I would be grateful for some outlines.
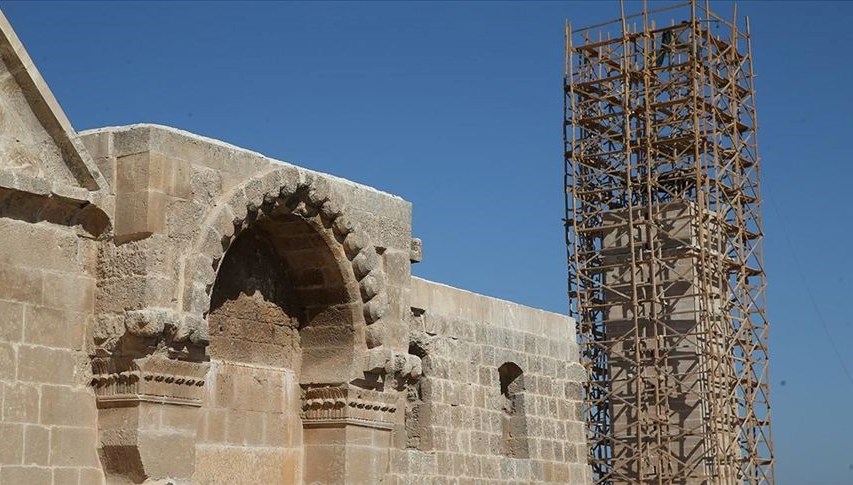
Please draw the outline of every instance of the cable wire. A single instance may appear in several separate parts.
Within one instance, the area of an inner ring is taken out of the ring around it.
[[[821,328],[829,341],[830,346],[850,384],[853,386],[853,375],[847,366],[830,332],[826,321],[805,275],[786,226],[780,212],[771,198],[766,197],[778,219],[793,261],[811,303],[813,307]]]

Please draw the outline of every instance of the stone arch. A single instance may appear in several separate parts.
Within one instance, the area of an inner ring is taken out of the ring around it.
[[[301,462],[288,477],[253,476],[250,482],[337,482],[339,477],[363,468],[364,450],[360,445],[366,428],[377,446],[366,451],[372,466],[368,482],[377,481],[386,468],[397,395],[383,392],[385,363],[381,329],[388,305],[381,259],[375,247],[335,199],[326,179],[286,165],[258,176],[235,189],[208,213],[184,270],[185,281],[180,303],[182,309],[205,333],[212,362],[208,379],[214,382],[204,403],[208,424],[225,409],[227,432],[200,448],[201,463],[225,452],[232,462],[252,463],[252,470],[281,470],[285,461]],[[259,349],[266,337],[262,335],[246,344],[244,353],[238,347],[255,329],[274,337],[276,331],[282,332],[266,356]],[[262,415],[264,441],[256,442],[252,436],[234,439],[259,420]],[[277,449],[259,463],[252,449],[241,446],[249,442]],[[230,319],[239,320],[230,336],[225,327]],[[227,473],[245,468],[236,466]],[[241,311],[249,311],[241,320]]]
[[[207,316],[210,342],[207,353],[212,357],[229,361],[293,369],[302,384],[346,382],[362,368],[352,368],[355,354],[364,343],[359,289],[356,281],[346,273],[347,259],[341,248],[329,243],[330,235],[319,231],[284,207],[276,207],[269,210],[241,232],[230,245],[218,267],[216,281],[211,291],[211,307]]]
[[[330,250],[339,256],[338,261],[345,286],[360,308],[358,324],[366,325],[364,342],[367,350],[382,346],[382,317],[389,311],[384,275],[379,255],[367,235],[352,218],[346,215],[344,206],[335,199],[327,181],[318,176],[293,167],[281,167],[253,178],[233,190],[206,215],[184,268],[185,280],[178,300],[189,321],[187,325],[189,334],[202,335],[197,340],[209,339],[206,319],[211,303],[211,294],[225,254],[240,235],[251,228],[262,228],[265,222],[277,217],[289,217],[289,222],[311,228],[324,239]]]

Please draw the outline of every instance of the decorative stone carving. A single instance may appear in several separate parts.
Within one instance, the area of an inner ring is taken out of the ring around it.
[[[364,321],[368,326],[378,322],[389,313],[390,309],[386,286],[386,279],[380,258],[368,235],[359,228],[358,224],[345,214],[345,208],[335,201],[326,181],[309,173],[282,168],[267,173],[250,180],[234,190],[225,202],[218,204],[205,218],[199,238],[194,244],[196,256],[187,262],[186,280],[183,297],[183,308],[190,314],[202,315],[209,310],[211,292],[215,278],[215,272],[222,260],[224,253],[238,235],[256,221],[264,217],[272,217],[276,214],[292,214],[304,220],[320,231],[324,231],[341,246],[348,261],[361,298]],[[369,349],[383,345],[383,332],[373,331],[373,337],[367,343]]]
[[[413,238],[411,242],[410,255],[410,259],[411,263],[420,263],[423,259],[423,243],[421,239],[417,238]]]
[[[397,409],[396,404],[397,395],[376,391],[363,389],[347,385],[316,387],[305,389],[304,393],[302,409],[303,426],[307,428],[343,424],[383,429],[393,429],[393,416]]]
[[[108,483],[138,483],[168,478],[180,483],[188,482],[193,475],[197,421],[204,394],[205,378],[209,365],[205,363],[190,362],[171,359],[160,353],[140,358],[97,358],[93,360],[94,375],[91,383],[95,392],[99,416],[98,434],[100,459]]]
[[[392,433],[395,428],[397,405],[400,395],[396,392],[384,392],[362,389],[349,384],[304,387],[302,410],[304,461],[304,483],[382,483],[390,456],[388,451],[392,443]]]
[[[369,350],[367,356],[366,372],[380,374],[384,374],[387,378],[392,377],[398,380],[398,385],[403,385],[405,381],[417,379],[422,375],[422,363],[420,358],[414,355],[398,352],[382,347],[378,347]]]
[[[94,331],[95,335],[96,353],[101,357],[114,356],[120,359],[138,357],[155,353],[159,349],[168,349],[175,356],[181,353],[191,360],[200,360],[209,341],[207,322],[202,318],[189,313],[179,312],[169,308],[146,308],[126,311],[122,314],[116,313],[98,315]]]
[[[98,407],[125,406],[144,401],[150,402],[200,406],[203,396],[204,380],[208,365],[200,363],[178,361],[159,356],[150,356],[132,360],[112,359],[94,359],[93,364],[94,375],[92,379],[92,386],[95,391]]]

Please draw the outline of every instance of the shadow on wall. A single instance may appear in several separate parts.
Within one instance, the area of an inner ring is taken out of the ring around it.
[[[355,346],[354,322],[357,306],[342,275],[338,259],[323,236],[306,221],[290,214],[279,214],[257,221],[239,235],[225,254],[211,297],[211,310],[209,316],[211,340],[209,350],[211,356],[237,362],[252,363],[293,369],[302,384],[338,382],[347,382]]]

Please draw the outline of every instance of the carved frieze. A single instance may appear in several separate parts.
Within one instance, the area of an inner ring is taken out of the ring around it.
[[[342,425],[348,424],[383,429],[389,429],[393,427],[393,418],[397,409],[396,404],[397,398],[396,394],[363,389],[348,385],[311,387],[304,390],[302,410],[303,427],[314,427]]]
[[[125,359],[105,358],[93,360],[94,375],[92,381],[99,408],[127,405],[132,405],[141,401],[200,406],[202,402],[205,381],[208,365],[204,363],[178,361],[157,355],[134,359]]]

